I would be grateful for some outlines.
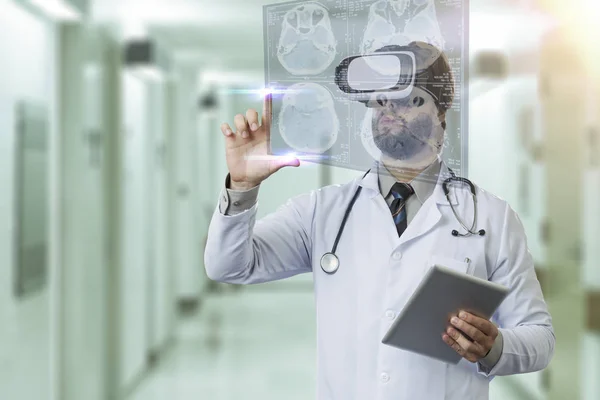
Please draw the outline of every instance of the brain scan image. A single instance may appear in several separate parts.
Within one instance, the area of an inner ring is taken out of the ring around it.
[[[365,29],[360,51],[364,54],[371,53],[387,45],[404,45],[416,40],[427,42],[444,51],[444,41],[437,18],[434,0],[379,0],[370,6],[367,25]]]
[[[333,98],[327,89],[315,83],[299,83],[291,86],[283,97],[281,110],[278,120],[279,129],[282,137],[287,144],[296,151],[311,153],[322,153],[331,148],[337,139],[340,126],[334,105]]]
[[[282,22],[282,30],[277,50],[277,57],[283,67],[290,73],[294,75],[318,75],[327,69],[335,58],[337,44],[332,29],[329,14],[326,8],[316,3],[305,3],[295,7],[286,13]]]

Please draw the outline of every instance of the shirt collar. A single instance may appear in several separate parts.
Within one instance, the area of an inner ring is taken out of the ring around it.
[[[413,189],[418,200],[422,204],[429,198],[435,189],[442,163],[438,157],[437,159],[410,182],[409,182]],[[385,198],[389,195],[393,185],[397,182],[396,178],[391,174],[384,164],[379,162],[376,165],[380,191],[381,195]]]
[[[371,169],[362,177],[357,179],[357,185],[367,190],[368,196],[372,198],[382,194],[383,190],[380,186],[378,168],[379,164],[376,160],[373,164]],[[439,161],[440,165],[440,169],[435,183],[432,183],[433,196],[437,204],[449,204],[442,188],[444,180],[451,176],[451,172],[447,166],[441,161]],[[450,197],[452,205],[457,205],[458,203],[456,196],[454,195]],[[427,199],[423,198],[423,204]],[[414,179],[412,183],[417,183]],[[423,183],[426,181],[422,178]],[[430,177],[435,180],[435,177]],[[389,188],[393,185],[394,181]]]

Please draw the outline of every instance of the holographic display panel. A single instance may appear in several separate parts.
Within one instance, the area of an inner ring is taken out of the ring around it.
[[[372,139],[371,120],[373,111],[362,103],[350,100],[335,84],[335,71],[340,62],[349,56],[369,54],[387,45],[404,45],[416,40],[432,44],[444,52],[449,61],[455,81],[455,97],[453,105],[446,115],[446,134],[443,150],[443,157],[448,166],[461,176],[467,176],[467,153],[468,99],[464,84],[468,75],[468,0],[323,0],[319,1],[296,1],[267,5],[263,7],[264,29],[265,85],[273,91],[273,119],[271,133],[271,153],[275,155],[293,154],[304,160],[361,170],[370,168],[374,160],[378,160],[381,154]]]

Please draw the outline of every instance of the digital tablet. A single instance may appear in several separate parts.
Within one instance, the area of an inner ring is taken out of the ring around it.
[[[442,335],[450,324],[451,317],[457,315],[460,310],[464,310],[478,316],[489,319],[510,291],[504,286],[438,265],[434,265],[427,273],[397,318],[384,337],[382,343],[398,348],[414,352],[453,364],[458,363],[462,357],[442,340]]]

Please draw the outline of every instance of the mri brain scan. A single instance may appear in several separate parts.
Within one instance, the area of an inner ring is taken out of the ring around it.
[[[316,75],[322,73],[334,60],[336,53],[336,41],[332,29],[328,10],[316,3],[306,3],[297,6],[286,13],[282,22],[282,30],[277,51],[278,60],[287,71],[294,75]]]
[[[298,83],[289,88],[283,98],[281,111],[278,120],[279,129],[284,140],[291,148],[299,152],[316,153],[322,153],[326,151],[336,142],[339,129],[339,121],[334,106],[333,98],[328,90],[316,83]]]
[[[415,40],[425,41],[444,51],[444,40],[441,33],[436,14],[434,0],[379,0],[370,6],[367,25],[365,29],[361,49],[364,54],[371,53],[378,49],[387,45],[403,45]]]

